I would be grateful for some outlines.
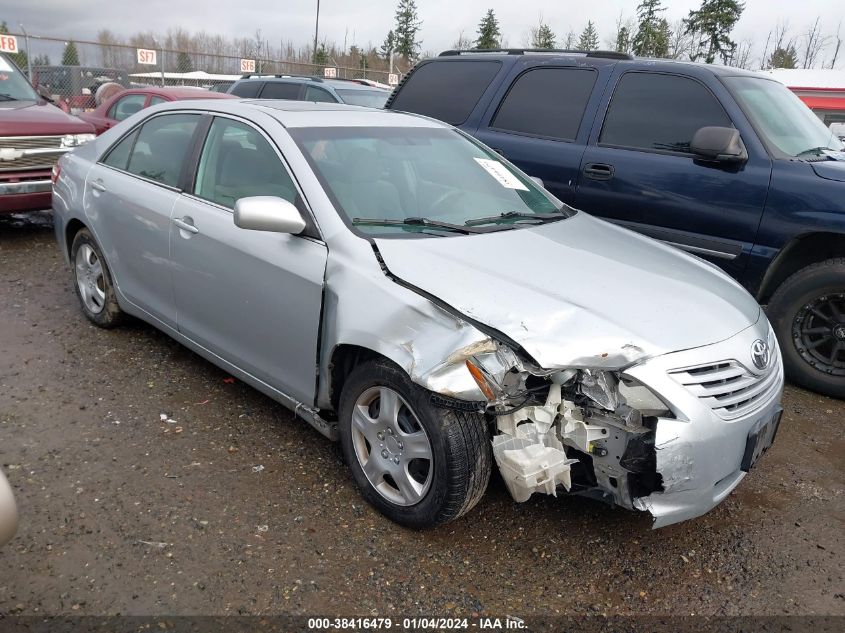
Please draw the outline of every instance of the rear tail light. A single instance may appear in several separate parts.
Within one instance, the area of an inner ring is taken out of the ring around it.
[[[51,181],[54,185],[56,183],[60,175],[61,171],[61,166],[57,162],[52,168],[51,177]]]

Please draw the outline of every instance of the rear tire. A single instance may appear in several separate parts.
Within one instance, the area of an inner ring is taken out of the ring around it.
[[[473,508],[485,493],[492,467],[492,452],[485,419],[481,414],[435,408],[429,402],[429,393],[411,381],[405,372],[387,360],[373,360],[356,367],[346,380],[341,394],[339,430],[344,457],[364,498],[391,520],[411,528],[426,528],[444,524],[461,516]]]
[[[74,237],[71,249],[71,262],[74,278],[74,288],[85,316],[96,325],[103,328],[113,328],[124,321],[125,315],[118,305],[109,268],[98,245],[89,230],[82,228]]]
[[[822,394],[838,398],[845,398],[845,258],[834,258],[805,267],[788,278],[776,291],[769,302],[767,310],[782,350],[787,378],[794,383]]]

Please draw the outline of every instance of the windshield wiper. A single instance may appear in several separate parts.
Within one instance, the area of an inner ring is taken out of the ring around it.
[[[385,226],[420,226],[439,229],[466,234],[482,233],[486,231],[479,229],[475,229],[468,226],[443,222],[422,217],[408,217],[401,220],[396,219],[378,218],[353,218],[352,225]]]
[[[465,226],[474,226],[502,222],[512,220],[534,220],[536,224],[540,224],[567,218],[569,216],[562,212],[548,213],[532,213],[516,211],[508,211],[497,215],[472,219],[466,221]]]
[[[0,101],[15,101],[20,100],[8,94],[2,93],[0,93]]]
[[[831,151],[836,151],[831,148],[827,146],[821,146],[817,147],[811,148],[798,153],[795,158],[813,154],[820,155],[824,152]]]

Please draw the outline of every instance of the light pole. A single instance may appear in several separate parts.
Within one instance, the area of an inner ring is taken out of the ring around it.
[[[317,50],[318,40],[319,18],[320,4],[320,0],[317,0],[317,5],[315,27],[314,44],[313,61],[316,66],[317,63]]]
[[[19,27],[24,35],[27,55],[27,73],[30,83],[32,83],[33,74],[32,73],[32,57],[29,37],[22,23],[19,23]]]

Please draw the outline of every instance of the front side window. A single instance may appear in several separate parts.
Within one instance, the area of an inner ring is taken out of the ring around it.
[[[146,98],[146,95],[140,94],[130,94],[118,99],[112,107],[110,111],[109,118],[113,119],[117,121],[122,121],[143,109]]]
[[[182,167],[196,127],[200,119],[199,114],[171,114],[155,117],[144,123],[139,132],[128,162],[127,172],[173,187],[177,186]]]
[[[786,87],[775,81],[762,78],[738,77],[725,77],[724,81],[767,144],[789,157],[811,156],[827,150],[843,150],[843,144],[832,130],[824,125],[802,101]]]
[[[498,61],[461,61],[431,61],[419,65],[396,95],[391,105],[391,109],[421,114],[444,121],[452,125],[459,125],[465,122],[481,97],[503,65]]]
[[[585,109],[597,77],[597,72],[591,69],[567,68],[537,68],[524,73],[511,86],[490,126],[500,130],[570,141],[576,138]]]
[[[695,80],[680,76],[638,72],[629,72],[622,77],[613,95],[599,140],[601,144],[627,148],[689,153],[693,136],[701,128],[707,126],[732,127],[731,121],[717,100],[707,88]]]
[[[261,94],[261,98],[268,99],[297,100],[299,97],[301,85],[297,83],[279,82],[268,82],[265,86]]]
[[[432,231],[424,222],[448,223],[458,227],[461,232],[474,232],[474,228],[493,229],[516,228],[523,225],[531,226],[543,221],[568,217],[560,202],[547,195],[523,174],[502,161],[501,157],[455,130],[443,128],[365,127],[330,127],[326,128],[289,128],[290,132],[345,220],[363,233],[374,235],[419,233]]]
[[[233,208],[237,199],[254,196],[275,196],[295,203],[297,191],[293,182],[274,149],[262,134],[255,129],[241,122],[224,118],[215,118],[209,130],[200,159],[194,190],[196,196],[228,208]]]

